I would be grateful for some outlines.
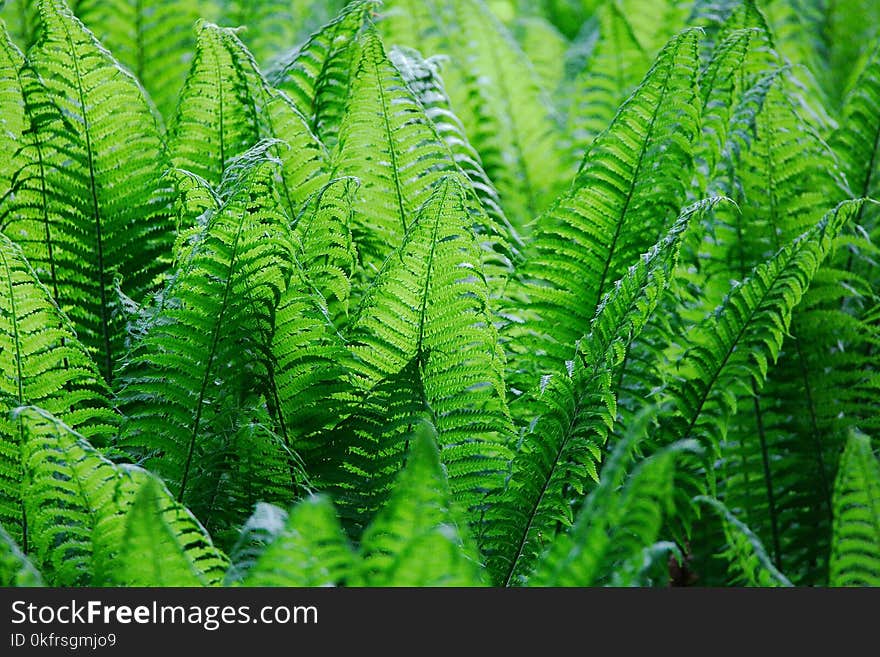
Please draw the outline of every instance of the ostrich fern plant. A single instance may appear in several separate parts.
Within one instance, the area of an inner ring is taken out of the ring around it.
[[[880,131],[880,16],[871,11],[855,26],[836,4],[782,0],[543,3],[466,0],[310,2],[9,0],[0,18],[0,586],[666,586],[673,563],[704,585],[873,585],[880,584],[878,270]]]

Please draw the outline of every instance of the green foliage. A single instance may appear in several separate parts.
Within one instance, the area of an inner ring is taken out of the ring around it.
[[[108,400],[109,392],[85,349],[78,340],[69,322],[52,301],[49,291],[41,284],[23,256],[21,249],[0,233],[0,276],[4,282],[0,294],[0,364],[5,375],[0,380],[0,402],[5,410],[37,405],[61,418],[87,438],[99,444],[105,442],[113,433],[118,420],[111,411]],[[15,541],[21,542],[27,550],[28,530],[22,487],[23,474],[21,456],[25,441],[23,421],[12,418],[6,411],[0,420],[0,520]]]
[[[853,433],[849,438],[841,460],[834,490],[834,520],[829,582],[833,586],[877,586],[880,582],[880,501],[880,466],[872,450],[869,438],[862,434]]]
[[[878,152],[880,141],[880,14],[865,0],[825,3],[796,0],[393,0],[250,2],[232,0],[7,0],[0,9],[0,585],[27,586],[824,586],[880,584],[876,429],[880,429],[880,355]]]

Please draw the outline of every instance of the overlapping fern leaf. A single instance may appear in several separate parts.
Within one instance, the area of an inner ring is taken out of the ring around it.
[[[571,346],[585,334],[602,298],[640,254],[646,251],[670,228],[686,198],[681,173],[692,168],[691,141],[695,136],[697,118],[694,110],[697,33],[687,30],[670,42],[633,96],[624,105],[607,131],[597,138],[586,155],[570,191],[536,222],[526,260],[519,273],[526,300],[505,333],[512,354],[509,381],[515,392],[533,389],[540,377],[551,372],[569,357]]]
[[[615,576],[628,574],[632,583],[639,583],[639,576],[644,573],[643,564],[653,556],[667,554],[666,550],[657,550],[656,545],[665,515],[672,511],[674,474],[678,455],[695,447],[689,442],[673,445],[640,462],[632,472],[627,472],[631,451],[636,448],[646,429],[647,414],[628,430],[627,438],[619,442],[603,470],[601,483],[583,501],[570,532],[559,536],[547,547],[526,584],[534,586],[586,586],[612,583]],[[618,579],[616,585],[629,583]]]
[[[630,344],[650,318],[670,280],[678,255],[682,235],[697,207],[687,211],[668,235],[638,261],[606,296],[599,308],[589,330],[571,351],[571,355],[555,372],[542,379],[540,389],[528,396],[527,405],[533,415],[518,449],[509,486],[500,509],[489,517],[500,520],[483,550],[491,555],[490,567],[497,569],[507,585],[527,577],[543,547],[562,528],[572,524],[572,499],[582,496],[590,483],[599,479],[597,467],[606,438],[616,419],[616,401],[613,386],[617,369],[624,360]]]
[[[41,576],[28,557],[8,534],[2,526],[0,526],[0,585],[7,587],[37,587],[45,585]]]
[[[59,585],[106,585],[116,583],[117,561],[125,551],[124,540],[129,515],[138,491],[152,476],[134,466],[117,465],[106,459],[78,434],[45,411],[29,407],[17,413],[25,434],[22,452],[27,513],[32,531],[32,552],[41,571]],[[226,567],[226,557],[213,547],[210,539],[191,517],[166,494],[161,496],[162,517],[167,522],[177,515],[183,523],[189,522],[197,538],[182,531],[178,537],[191,552],[201,574],[208,580],[218,581]]]
[[[20,407],[37,405],[59,417],[83,435],[99,443],[107,443],[119,420],[108,403],[109,391],[86,350],[78,340],[70,323],[52,300],[49,290],[40,283],[18,246],[0,233],[0,371],[4,372],[0,380],[0,470],[0,521],[12,538],[27,551],[31,534],[24,506],[26,493],[22,488],[22,453],[25,437],[22,422],[11,417],[9,412]]]
[[[317,31],[304,43],[279,59],[266,75],[273,86],[287,93],[314,133],[330,148],[335,146],[341,115],[345,107],[345,101],[358,52],[357,37],[364,26],[368,16],[377,5],[376,0],[357,0],[348,4],[339,16]]]
[[[162,0],[158,2],[146,3],[135,0],[79,0],[70,4],[76,15],[113,54],[124,65],[131,71],[144,87],[160,113],[166,120],[171,118],[177,106],[178,96],[189,66],[189,61],[195,42],[195,25],[211,8],[211,0]]]
[[[425,403],[436,418],[442,460],[448,471],[451,491],[471,513],[469,521],[476,522],[488,494],[501,487],[509,463],[512,426],[505,399],[504,360],[497,339],[486,280],[480,269],[480,247],[471,229],[464,190],[455,178],[444,178],[412,224],[401,247],[388,260],[365,295],[349,336],[363,388],[370,388],[410,366],[417,367]]]
[[[287,284],[293,262],[288,224],[272,187],[277,164],[268,153],[273,144],[264,142],[234,161],[227,172],[223,187],[224,204],[210,216],[187,260],[169,280],[152,311],[143,318],[142,338],[133,348],[121,371],[120,404],[126,417],[119,443],[163,476],[178,501],[194,500],[205,505],[211,497],[194,492],[218,474],[203,466],[212,453],[212,441],[231,435],[245,419],[238,416],[259,407],[259,380],[266,376],[266,345],[261,338],[272,333],[276,305]]]
[[[834,491],[834,519],[829,581],[830,586],[880,586],[880,466],[873,452],[870,439],[863,434],[853,433],[849,438],[841,460]]]
[[[695,465],[688,466],[679,492],[682,496],[695,485],[698,492],[716,490],[715,468],[712,464],[726,449],[726,431],[731,416],[736,412],[738,400],[757,394],[766,380],[770,367],[778,357],[795,309],[833,246],[835,238],[841,229],[858,211],[863,201],[849,201],[841,204],[829,213],[812,229],[782,249],[769,261],[754,268],[746,279],[735,286],[723,303],[698,325],[689,330],[685,350],[675,366],[676,377],[664,395],[673,405],[673,410],[665,414],[655,435],[662,441],[671,442],[680,439],[698,439],[705,449],[704,470],[697,474]],[[685,524],[690,520],[686,513],[680,517]],[[731,464],[735,468],[735,453],[731,453]]]
[[[326,184],[327,155],[323,146],[310,131],[304,119],[287,96],[271,88],[260,72],[252,56],[232,29],[204,23],[199,31],[195,58],[182,94],[178,112],[171,128],[170,149],[175,166],[200,176],[213,185],[218,185],[231,161],[263,139],[279,140],[271,149],[282,162],[279,191],[288,213],[295,216],[311,194]]]
[[[3,231],[27,243],[26,257],[40,263],[52,263],[64,273],[58,275],[58,301],[74,322],[80,338],[92,352],[102,374],[109,382],[123,349],[124,325],[119,308],[116,277],[125,295],[137,298],[150,289],[163,269],[170,236],[169,193],[162,177],[167,161],[156,120],[138,82],[124,70],[71,13],[62,0],[41,0],[39,4],[42,28],[27,58],[39,77],[46,95],[25,102],[41,106],[49,101],[58,107],[66,120],[41,121],[34,126],[39,142],[53,141],[51,152],[37,146],[31,151],[36,159],[23,164],[22,183],[37,192],[38,200],[25,196],[38,206],[23,209],[27,216],[17,217],[18,208],[13,207]],[[36,210],[38,221],[31,219]]]

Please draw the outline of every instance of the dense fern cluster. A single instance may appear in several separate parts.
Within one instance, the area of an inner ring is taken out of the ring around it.
[[[7,0],[0,43],[0,585],[113,586],[355,586],[822,585],[880,585],[880,359],[880,205],[872,200],[880,186],[880,14],[877,3],[776,0],[500,0],[265,0]]]

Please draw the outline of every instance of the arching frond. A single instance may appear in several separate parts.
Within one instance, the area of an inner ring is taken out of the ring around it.
[[[712,509],[720,517],[727,543],[724,553],[718,556],[726,560],[734,582],[750,586],[769,587],[789,587],[793,585],[775,566],[758,536],[722,503],[713,497],[699,496],[694,500]]]
[[[9,587],[40,587],[45,586],[42,577],[27,556],[5,530],[1,525],[0,528],[0,586]]]
[[[335,175],[353,176],[362,181],[353,231],[363,265],[367,272],[377,270],[392,251],[400,244],[416,217],[419,209],[429,198],[438,180],[445,175],[455,175],[459,170],[445,142],[441,139],[422,106],[406,85],[400,73],[386,55],[380,38],[374,30],[367,30],[360,40],[360,56],[356,62],[339,135],[339,145],[334,155]],[[502,230],[492,226],[488,217],[479,217],[480,209],[477,205],[475,212],[478,232],[497,239]],[[508,240],[501,238],[499,249],[506,249]],[[468,185],[467,179],[462,175],[462,183]]]
[[[302,501],[291,510],[283,528],[268,545],[250,569],[242,582],[244,586],[300,587],[307,586],[336,586],[346,583],[352,572],[356,572],[356,557],[340,526],[332,503],[326,497],[311,497]]]
[[[673,483],[677,453],[694,447],[687,443],[670,447],[644,460],[627,476],[627,464],[629,453],[637,441],[631,439],[620,442],[603,472],[602,482],[584,501],[571,529],[551,542],[536,566],[533,574],[526,582],[532,586],[593,586],[610,582],[613,573],[633,559],[641,559],[645,549],[655,544],[661,528],[664,515],[672,509]]]
[[[632,341],[649,319],[669,282],[678,254],[682,234],[692,214],[688,211],[675,226],[670,234],[639,260],[605,297],[591,325],[591,329],[571,352],[571,357],[557,371],[542,380],[540,390],[522,399],[522,415],[533,414],[514,461],[512,475],[502,507],[489,517],[498,516],[497,533],[488,547],[491,555],[490,566],[498,568],[505,584],[520,581],[527,576],[546,543],[552,540],[559,528],[570,526],[572,521],[571,497],[583,495],[590,481],[598,481],[597,466],[606,437],[615,421],[616,401],[612,383]]]
[[[210,17],[212,0],[157,0],[150,2],[139,0],[80,0],[70,4],[77,16],[112,53],[115,58],[129,69],[145,88],[163,117],[170,119],[176,108],[180,90],[189,67],[189,62],[195,43],[195,31],[197,20]]]
[[[140,298],[153,284],[166,265],[172,238],[167,186],[160,176],[168,166],[156,121],[139,83],[124,70],[70,11],[62,0],[39,0],[42,30],[28,57],[45,88],[47,97],[69,119],[62,123],[54,121],[36,126],[40,141],[55,141],[56,151],[48,163],[43,150],[24,176],[47,186],[50,203],[42,222],[4,226],[7,233],[52,229],[49,240],[29,234],[24,239],[35,248],[37,262],[55,261],[65,274],[59,277],[59,303],[73,320],[79,336],[93,354],[103,376],[110,381],[121,352],[124,333],[115,291],[116,277],[121,277],[121,290],[129,297]]]
[[[841,460],[834,490],[834,519],[829,582],[830,586],[880,586],[880,466],[872,450],[870,440],[866,435],[854,433],[849,438]]]
[[[567,134],[571,140],[570,150],[574,161],[579,163],[592,142],[613,120],[619,108],[641,81],[651,64],[650,56],[635,36],[630,20],[616,2],[608,2],[600,5],[591,21],[585,25],[573,48],[577,50],[567,65],[575,69],[566,87]]]
[[[163,475],[178,501],[188,501],[201,475],[214,476],[200,467],[203,459],[210,456],[211,436],[235,427],[241,409],[255,406],[249,398],[265,373],[265,335],[271,335],[276,304],[288,281],[292,258],[288,226],[272,187],[276,164],[267,153],[272,144],[261,144],[237,159],[229,169],[221,195],[227,200],[209,219],[189,258],[169,281],[154,312],[147,316],[142,339],[133,349],[121,371],[120,404],[126,418],[119,444],[147,459],[147,465]]]
[[[377,6],[376,0],[358,0],[349,3],[340,15],[316,32],[303,44],[280,58],[267,74],[267,78],[273,86],[287,93],[314,133],[330,148],[334,148],[350,80],[358,54],[356,43],[357,37],[366,22],[368,14]]]
[[[287,211],[294,217],[309,196],[326,184],[326,152],[289,99],[269,86],[249,53],[233,30],[204,23],[199,32],[195,58],[183,91],[178,111],[171,129],[171,154],[176,166],[202,177],[213,185],[218,185],[231,161],[263,139],[280,140],[271,150],[282,162],[278,189]]]
[[[173,586],[200,586],[216,583],[221,580],[227,564],[225,557],[215,549],[206,531],[188,511],[174,500],[169,492],[152,477],[144,475],[138,491],[126,514],[125,529],[114,570],[114,580],[118,586],[164,587]]]
[[[364,387],[370,387],[415,362],[419,368],[426,402],[436,417],[442,461],[448,470],[451,490],[471,513],[470,522],[476,521],[487,493],[501,486],[509,462],[512,427],[506,404],[503,376],[503,357],[498,344],[489,303],[487,284],[479,267],[479,247],[470,228],[464,191],[454,177],[442,180],[428,203],[422,208],[399,250],[389,258],[364,298],[350,335],[351,350],[358,359]]]
[[[0,522],[27,551],[31,539],[22,486],[22,468],[21,455],[25,438],[23,423],[10,417],[9,412],[20,407],[37,405],[61,418],[80,433],[100,443],[106,443],[119,419],[110,409],[109,392],[87,352],[78,340],[69,322],[54,303],[48,290],[40,284],[19,248],[0,233],[0,373],[0,455]]]
[[[760,389],[767,377],[769,367],[777,358],[794,311],[830,250],[839,231],[857,213],[862,201],[844,202],[829,213],[810,231],[795,240],[767,262],[756,267],[745,281],[735,286],[723,303],[699,325],[688,330],[686,348],[675,367],[679,378],[671,383],[665,395],[674,405],[674,411],[665,416],[656,435],[663,441],[693,438],[700,440],[706,450],[706,476],[710,492],[714,489],[715,469],[709,465],[720,455],[728,421],[737,408],[737,399],[746,397]]]
[[[633,96],[626,102],[609,129],[594,141],[569,192],[537,221],[521,275],[526,308],[510,311],[521,319],[507,328],[505,337],[514,342],[507,347],[513,353],[509,377],[512,388],[524,392],[536,386],[541,376],[552,372],[569,357],[573,344],[586,333],[601,299],[632,263],[668,230],[686,200],[682,172],[689,171],[692,164],[690,141],[696,136],[697,118],[694,105],[697,33],[692,30],[683,32],[668,45]]]
[[[467,533],[467,528],[460,520],[451,495],[431,425],[420,424],[417,428],[408,452],[406,465],[400,473],[390,498],[363,535],[360,547],[363,563],[362,582],[371,586],[473,586],[481,583],[481,567],[478,560],[476,547]]]

